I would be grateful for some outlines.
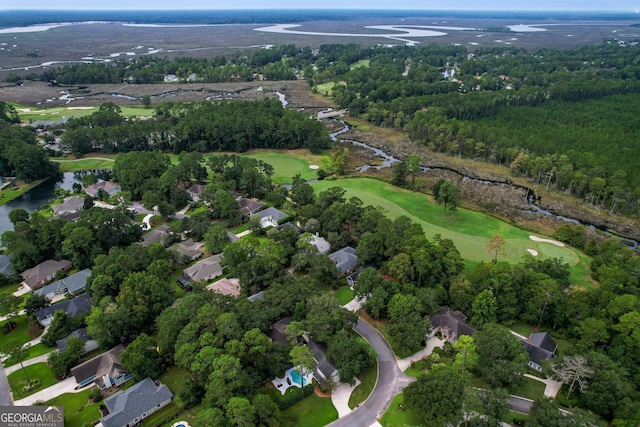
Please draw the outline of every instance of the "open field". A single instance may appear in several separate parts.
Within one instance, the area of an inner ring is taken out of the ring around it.
[[[99,158],[95,157],[91,157],[76,159],[65,159],[51,158],[53,162],[59,163],[61,172],[70,172],[88,170],[107,169],[111,169],[115,160],[115,155],[113,158],[101,157]]]
[[[390,218],[396,218],[402,215],[409,217],[412,221],[421,224],[428,238],[432,238],[436,233],[452,240],[464,259],[477,262],[491,260],[492,256],[487,253],[486,245],[491,237],[499,234],[506,240],[506,256],[497,258],[512,263],[518,263],[529,248],[535,249],[541,258],[563,258],[570,266],[576,278],[588,277],[588,264],[581,262],[582,257],[585,262],[587,257],[571,247],[559,247],[549,243],[532,241],[529,237],[530,233],[482,213],[461,208],[456,211],[455,215],[444,215],[443,206],[435,203],[432,197],[424,194],[411,192],[374,179],[360,178],[322,181],[312,184],[317,193],[333,186],[340,186],[346,190],[346,197],[358,197],[367,205],[379,206],[385,210]]]
[[[19,114],[21,121],[27,123],[32,121],[41,120],[49,121],[61,119],[65,117],[83,117],[91,114],[98,110],[99,106],[87,107],[64,106],[48,108],[35,108],[24,105],[12,104]],[[121,114],[125,117],[151,117],[156,111],[152,108],[145,109],[141,107],[121,106]]]

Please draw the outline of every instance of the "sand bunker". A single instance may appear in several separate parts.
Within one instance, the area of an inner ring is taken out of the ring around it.
[[[565,244],[559,241],[550,239],[542,238],[536,236],[530,235],[529,238],[533,241],[539,242],[550,243],[560,247],[564,247],[566,245]]]
[[[319,169],[321,167],[318,165],[313,164],[308,166],[310,167],[308,168],[315,170]]]
[[[529,248],[525,250],[531,254],[531,255],[535,257],[536,256],[538,256],[538,251],[534,249]]]
[[[67,109],[72,110],[89,110],[95,108],[93,107],[67,107]]]

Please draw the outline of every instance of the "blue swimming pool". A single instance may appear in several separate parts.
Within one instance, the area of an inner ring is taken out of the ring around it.
[[[290,373],[291,378],[293,382],[301,386],[302,386],[302,378],[299,370],[292,370]]]

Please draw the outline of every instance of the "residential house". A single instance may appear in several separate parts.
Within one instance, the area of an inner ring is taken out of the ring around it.
[[[34,314],[37,321],[43,326],[47,326],[51,324],[55,312],[62,310],[66,312],[69,316],[74,317],[78,315],[90,312],[92,305],[91,297],[87,294],[83,294],[77,297],[67,300],[65,300],[39,310]]]
[[[528,339],[524,339],[520,335],[516,335],[523,343],[529,356],[528,366],[540,372],[542,371],[543,362],[554,357],[557,349],[557,345],[549,334],[545,332],[540,333],[531,333]]]
[[[251,302],[261,301],[264,302],[265,300],[265,296],[264,291],[261,291],[257,293],[246,298]]]
[[[191,200],[196,202],[200,200],[200,197],[205,188],[205,186],[200,184],[195,184],[186,190],[189,195],[191,199]]]
[[[121,344],[112,349],[93,358],[71,369],[71,372],[79,386],[82,387],[94,382],[101,389],[107,389],[113,386],[119,386],[133,377],[133,375],[127,372],[120,362],[120,358],[125,349],[123,345]]]
[[[340,381],[338,370],[336,369],[326,357],[325,350],[321,345],[313,341],[309,341],[307,345],[313,356],[316,363],[316,367],[314,370],[314,377],[321,382],[332,382],[336,383]]]
[[[172,246],[172,247],[182,259],[180,260],[186,264],[191,262],[199,258],[203,255],[200,249],[204,246],[204,242],[194,242],[191,238],[183,242],[180,242]]]
[[[220,263],[222,254],[217,254],[201,260],[192,266],[183,270],[184,275],[177,280],[184,288],[190,289],[195,282],[200,281],[209,281],[222,275],[222,267]]]
[[[54,260],[47,260],[19,274],[24,278],[22,284],[26,286],[31,290],[35,290],[43,285],[48,281],[53,279],[58,272],[62,271],[66,271],[72,268],[72,263],[66,260],[62,260],[58,261]]]
[[[55,214],[54,219],[61,219],[67,222],[77,222],[77,221],[80,217],[80,212],[77,212],[73,213],[56,215]]]
[[[303,234],[304,230],[297,225],[289,221],[274,227],[279,231],[283,231],[284,229],[291,228],[299,235]]]
[[[336,265],[339,270],[341,275],[347,273],[351,271],[357,266],[358,262],[358,258],[356,254],[356,250],[349,246],[348,246],[329,255],[329,257]]]
[[[264,207],[265,203],[263,202],[252,200],[247,198],[241,197],[236,198],[238,205],[239,209],[243,215],[249,217],[253,215],[257,212]]]
[[[317,233],[313,234],[315,235],[311,235],[305,239],[308,243],[316,247],[320,254],[325,254],[329,252],[331,246],[326,240]]]
[[[12,259],[11,255],[0,255],[0,274],[5,275],[11,275],[13,271],[12,260]]]
[[[52,208],[54,215],[60,215],[71,214],[76,213],[83,209],[84,203],[84,197],[75,196],[71,196],[64,199],[63,203],[57,205]]]
[[[473,336],[477,331],[470,325],[466,323],[467,317],[459,311],[454,311],[447,307],[430,317],[431,325],[430,336],[440,332],[444,340],[453,344],[458,340],[461,335]]]
[[[284,219],[289,215],[273,207],[267,208],[254,214],[260,218],[260,224],[263,229],[270,226],[274,227],[278,226],[279,222]]]
[[[162,225],[153,230],[150,231],[142,236],[143,240],[139,243],[143,246],[147,247],[154,243],[160,243],[164,246],[169,236],[168,229],[168,225]]]
[[[355,285],[360,274],[364,271],[365,267],[360,267],[354,272],[346,277],[347,283],[348,285],[352,287]]]
[[[67,292],[73,296],[81,294],[85,291],[87,281],[91,274],[91,269],[84,269],[74,274],[45,286],[33,292],[38,295],[44,296],[51,301],[58,295],[62,295]]]
[[[241,291],[238,278],[223,278],[205,287],[209,290],[223,295],[238,296],[240,295]]]
[[[233,243],[239,240],[238,236],[231,232],[227,230],[227,235],[229,238],[231,243]]]
[[[285,317],[276,322],[270,326],[270,338],[272,342],[276,342],[289,344],[290,342],[289,335],[286,331],[286,327],[292,322],[292,317]]]
[[[109,413],[99,420],[103,427],[131,427],[137,425],[144,419],[171,403],[173,395],[166,385],[160,383],[156,383],[148,377],[147,378],[133,385],[126,390],[118,392],[104,399],[104,405]]]
[[[91,338],[88,333],[86,328],[83,328],[73,331],[66,337],[55,341],[58,349],[59,353],[66,351],[67,345],[68,340],[72,338],[76,338],[80,340],[85,343],[83,350],[83,355],[98,348],[99,346],[97,342]]]
[[[97,198],[100,190],[104,191],[110,196],[111,196],[121,191],[121,187],[114,183],[110,181],[101,181],[86,187],[84,190],[86,194],[92,197]]]

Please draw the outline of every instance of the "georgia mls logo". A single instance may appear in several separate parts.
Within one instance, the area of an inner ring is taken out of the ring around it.
[[[11,406],[0,406],[0,427],[64,427],[64,408],[61,406],[31,406],[27,407]]]

